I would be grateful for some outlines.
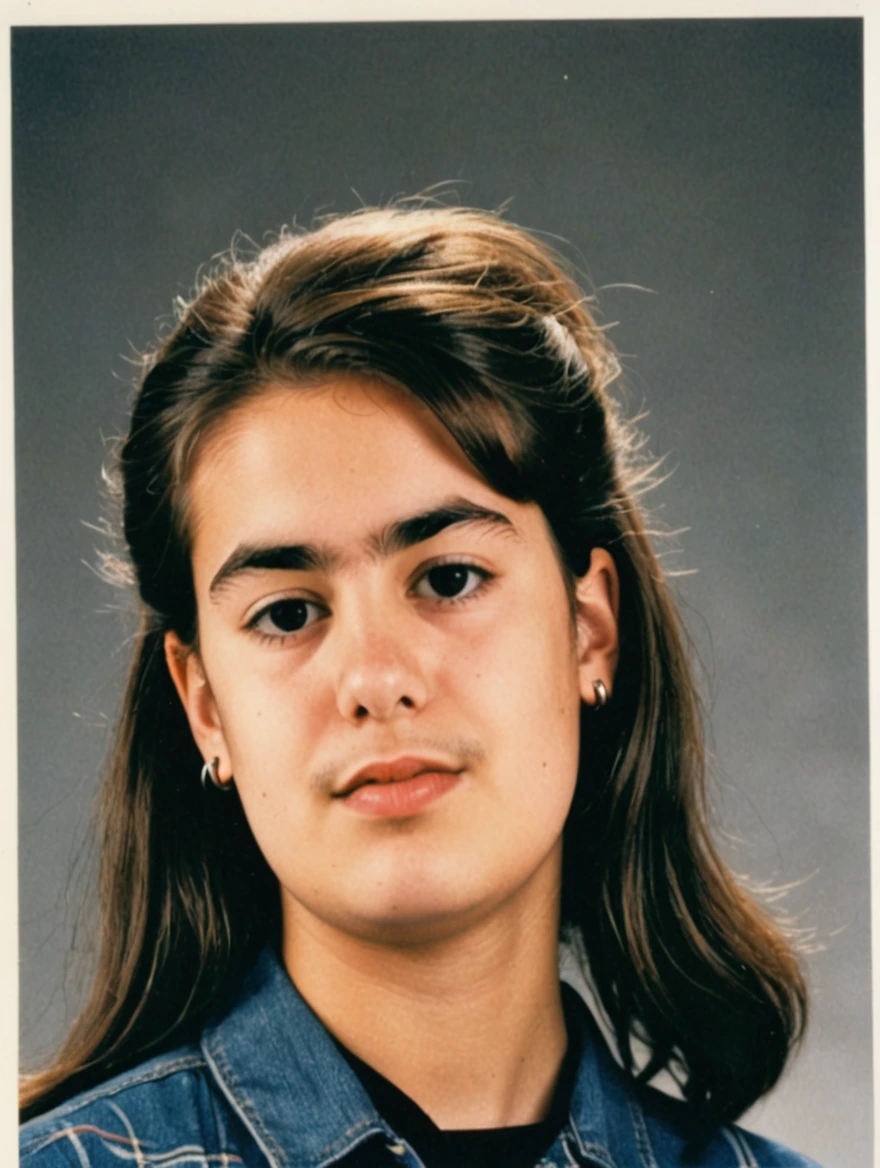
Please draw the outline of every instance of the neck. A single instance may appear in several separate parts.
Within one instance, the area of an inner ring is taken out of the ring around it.
[[[412,1098],[442,1130],[489,1128],[534,1123],[546,1116],[567,1043],[557,970],[558,900],[551,880],[549,897],[539,888],[461,931],[438,940],[396,946],[356,937],[327,924],[285,898],[283,946],[284,963],[297,988],[328,1029],[341,1043]]]

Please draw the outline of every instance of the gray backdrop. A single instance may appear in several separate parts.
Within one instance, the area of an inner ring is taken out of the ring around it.
[[[784,904],[814,941],[808,967],[815,1005],[806,1050],[778,1090],[748,1120],[830,1165],[868,1166],[871,1131],[868,839],[862,167],[860,22],[795,20],[22,29],[13,34],[15,323],[20,708],[22,1045],[31,1066],[58,1038],[82,994],[82,965],[62,983],[71,943],[87,965],[92,937],[73,925],[92,867],[87,841],[92,799],[127,655],[125,603],[93,573],[104,440],[123,426],[133,351],[144,347],[200,265],[242,230],[257,239],[282,224],[458,179],[460,201],[492,208],[511,198],[510,218],[568,239],[593,280],[621,351],[633,410],[647,407],[651,446],[675,473],[652,497],[660,523],[688,529],[668,567],[697,570],[676,582],[703,665],[712,725],[713,799],[731,864],[753,880],[795,885]]]

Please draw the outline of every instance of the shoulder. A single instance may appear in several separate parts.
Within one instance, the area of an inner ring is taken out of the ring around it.
[[[20,1163],[28,1168],[53,1168],[71,1164],[79,1168],[119,1167],[120,1160],[143,1164],[173,1161],[184,1149],[191,1156],[233,1164],[242,1162],[240,1126],[218,1092],[199,1046],[189,1045],[156,1057],[89,1090],[23,1125],[20,1130]]]
[[[692,1163],[703,1168],[820,1168],[815,1161],[776,1142],[752,1133],[737,1125],[729,1125],[715,1131],[709,1140],[695,1140],[690,1108],[685,1104],[651,1088],[639,1088],[637,1093],[649,1140],[661,1163]]]
[[[591,1010],[584,1001],[567,996],[568,1007],[580,1017],[584,1030],[582,1065],[571,1114],[585,1144],[591,1135],[594,1147],[612,1147],[621,1163],[643,1164],[658,1168],[772,1168],[821,1168],[813,1160],[735,1125],[701,1130],[698,1116],[688,1102],[637,1081],[622,1069]],[[598,1128],[594,1117],[601,1106],[604,1127]]]
[[[730,1130],[734,1133],[744,1148],[748,1148],[761,1168],[765,1165],[769,1168],[821,1168],[815,1161],[781,1145],[737,1127]]]

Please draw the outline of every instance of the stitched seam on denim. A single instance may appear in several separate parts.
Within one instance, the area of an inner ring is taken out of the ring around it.
[[[633,1127],[635,1142],[643,1168],[658,1168],[657,1162],[654,1156],[649,1135],[642,1110],[636,1100],[631,1098],[628,1102]]]
[[[744,1137],[740,1131],[734,1128],[723,1128],[722,1131],[731,1145],[735,1148],[738,1158],[738,1168],[760,1168],[752,1153]]]
[[[222,1045],[218,1043],[213,1058],[216,1068],[216,1077],[230,1103],[250,1129],[258,1145],[275,1168],[289,1163],[285,1150],[280,1147],[267,1129],[248,1095],[238,1086],[234,1095],[228,1088],[222,1072],[230,1070]],[[371,1119],[364,1118],[359,1120],[333,1141],[322,1149],[317,1160],[309,1161],[316,1167],[330,1163],[349,1151],[360,1141],[351,1137],[369,1134],[373,1131],[388,1139],[390,1134],[377,1126]],[[210,1066],[213,1057],[206,1054]]]
[[[73,1146],[79,1159],[82,1168],[90,1168],[90,1161],[81,1142],[76,1134],[72,1132],[67,1132],[67,1138]]]
[[[316,1166],[329,1163],[340,1155],[345,1154],[360,1142],[362,1136],[374,1132],[382,1136],[387,1142],[391,1137],[391,1133],[376,1126],[373,1120],[366,1118],[361,1118],[321,1151],[319,1160],[313,1161]],[[357,1135],[358,1139],[352,1140],[352,1137]],[[330,1156],[330,1161],[324,1158]]]
[[[108,1104],[109,1108],[113,1111],[122,1122],[126,1130],[135,1157],[135,1161],[139,1168],[145,1163],[140,1143],[133,1126],[123,1110],[114,1102],[110,1101]]]
[[[160,1065],[147,1072],[139,1072],[111,1085],[107,1085],[81,1096],[60,1107],[55,1117],[59,1120],[94,1102],[113,1096],[134,1086],[164,1078],[181,1070],[205,1068],[205,1059],[200,1054],[191,1054]],[[21,1147],[21,1156],[40,1149],[57,1134],[57,1131],[32,1138]],[[38,1117],[34,1122],[39,1122],[42,1117]]]
[[[579,1128],[574,1116],[570,1113],[567,1127],[573,1136],[575,1145],[583,1157],[591,1156],[599,1162],[605,1168],[617,1168],[617,1163],[606,1146],[593,1143],[585,1143],[583,1139]]]
[[[617,1165],[606,1146],[593,1143],[585,1143],[582,1137],[577,1123],[574,1117],[570,1112],[567,1128],[574,1137],[574,1142],[582,1157],[592,1156],[605,1168],[617,1168]]]
[[[569,1142],[564,1134],[561,1141],[563,1151],[566,1157],[567,1163],[572,1168],[579,1168],[577,1160],[575,1159]]]
[[[210,1095],[210,1107],[212,1118],[217,1130],[219,1142],[221,1146],[225,1147],[229,1146],[231,1142],[227,1128],[226,1116],[224,1113],[223,1103],[226,1101],[218,1099],[216,1093],[212,1091]]]
[[[332,1164],[347,1156],[357,1147],[372,1135],[380,1136],[387,1143],[390,1137],[388,1132],[378,1127],[371,1120],[361,1120],[330,1146],[322,1151],[320,1160],[311,1162],[314,1168],[328,1168]],[[346,1138],[359,1129],[363,1129],[358,1138],[337,1149],[337,1145],[344,1142]],[[413,1153],[416,1164],[421,1165],[422,1161]],[[330,1153],[330,1159],[324,1159],[325,1153]]]
[[[66,1140],[74,1145],[82,1168],[89,1168],[90,1161],[79,1137],[86,1133],[97,1136],[104,1148],[121,1160],[135,1161],[136,1165],[146,1168],[172,1168],[177,1165],[197,1163],[202,1168],[211,1168],[211,1163],[219,1163],[222,1168],[229,1168],[233,1164],[243,1165],[241,1156],[225,1151],[208,1153],[203,1146],[196,1144],[183,1144],[165,1151],[145,1152],[127,1117],[121,1109],[115,1108],[118,1112],[129,1135],[123,1136],[117,1133],[106,1132],[92,1124],[80,1124],[57,1131],[53,1141]]]
[[[587,1145],[585,1145],[581,1137],[580,1131],[573,1115],[569,1112],[568,1124],[567,1126],[573,1135],[575,1143],[581,1155],[587,1156]]]
[[[735,1128],[737,1136],[740,1141],[744,1155],[746,1158],[749,1168],[759,1168],[758,1162],[754,1156],[744,1133],[738,1129]]]
[[[288,1163],[287,1158],[284,1152],[265,1129],[249,1098],[238,1088],[235,1095],[228,1086],[222,1070],[228,1074],[230,1070],[223,1046],[217,1041],[214,1053],[204,1052],[207,1064],[213,1073],[215,1080],[232,1108],[240,1117],[268,1161],[275,1168]],[[220,1066],[221,1060],[224,1066]]]
[[[138,1168],[148,1168],[149,1164],[161,1168],[172,1168],[176,1165],[197,1163],[200,1168],[210,1168],[211,1162],[219,1161],[223,1168],[227,1168],[231,1161],[241,1164],[242,1158],[227,1151],[209,1152],[200,1144],[182,1144],[164,1151],[144,1151],[144,1143],[148,1147],[155,1147],[156,1140],[143,1141],[139,1138],[131,1121],[123,1109],[117,1103],[110,1101],[108,1105],[122,1123],[127,1133],[126,1137],[119,1136],[101,1137],[102,1143],[120,1159],[131,1159],[132,1154]],[[126,1153],[124,1149],[118,1149],[115,1145],[118,1140],[131,1145],[131,1153]]]
[[[586,1158],[591,1157],[594,1162],[601,1165],[604,1168],[618,1168],[617,1162],[610,1156],[608,1150],[605,1146],[592,1143],[584,1143],[579,1139],[578,1141],[583,1157]]]
[[[395,1136],[391,1144],[386,1143],[386,1149],[396,1156],[397,1154],[392,1151],[394,1144],[404,1148],[406,1154],[408,1154],[415,1168],[425,1168],[425,1165],[412,1146],[408,1144],[405,1140],[399,1139]],[[352,1150],[358,1145],[352,1145]]]
[[[213,1052],[205,1051],[205,1058],[226,1098],[245,1123],[261,1150],[274,1168],[290,1164],[287,1155],[268,1131],[250,1099],[239,1085],[234,1094],[228,1086],[223,1072],[234,1079],[222,1044],[218,1041]],[[328,1164],[349,1151],[359,1142],[359,1138],[352,1141],[353,1136],[374,1132],[388,1139],[392,1133],[380,1127],[371,1118],[362,1118],[321,1151],[318,1159],[308,1162],[316,1168]]]

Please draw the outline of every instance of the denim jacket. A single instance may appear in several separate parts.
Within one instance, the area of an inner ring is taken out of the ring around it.
[[[21,1128],[21,1168],[176,1168],[187,1165],[202,1168],[383,1168],[421,1168],[421,1161],[379,1115],[333,1040],[294,987],[273,950],[266,949],[246,979],[236,1003],[226,1015],[203,1029],[200,1041],[163,1054],[84,1093]],[[698,1160],[686,1159],[682,1125],[687,1106],[650,1089],[634,1086],[609,1053],[594,1023],[585,1009],[582,1057],[572,1096],[568,1122],[540,1163],[540,1168],[670,1168],[681,1165],[708,1168],[818,1168],[812,1161],[735,1127],[722,1128]]]

